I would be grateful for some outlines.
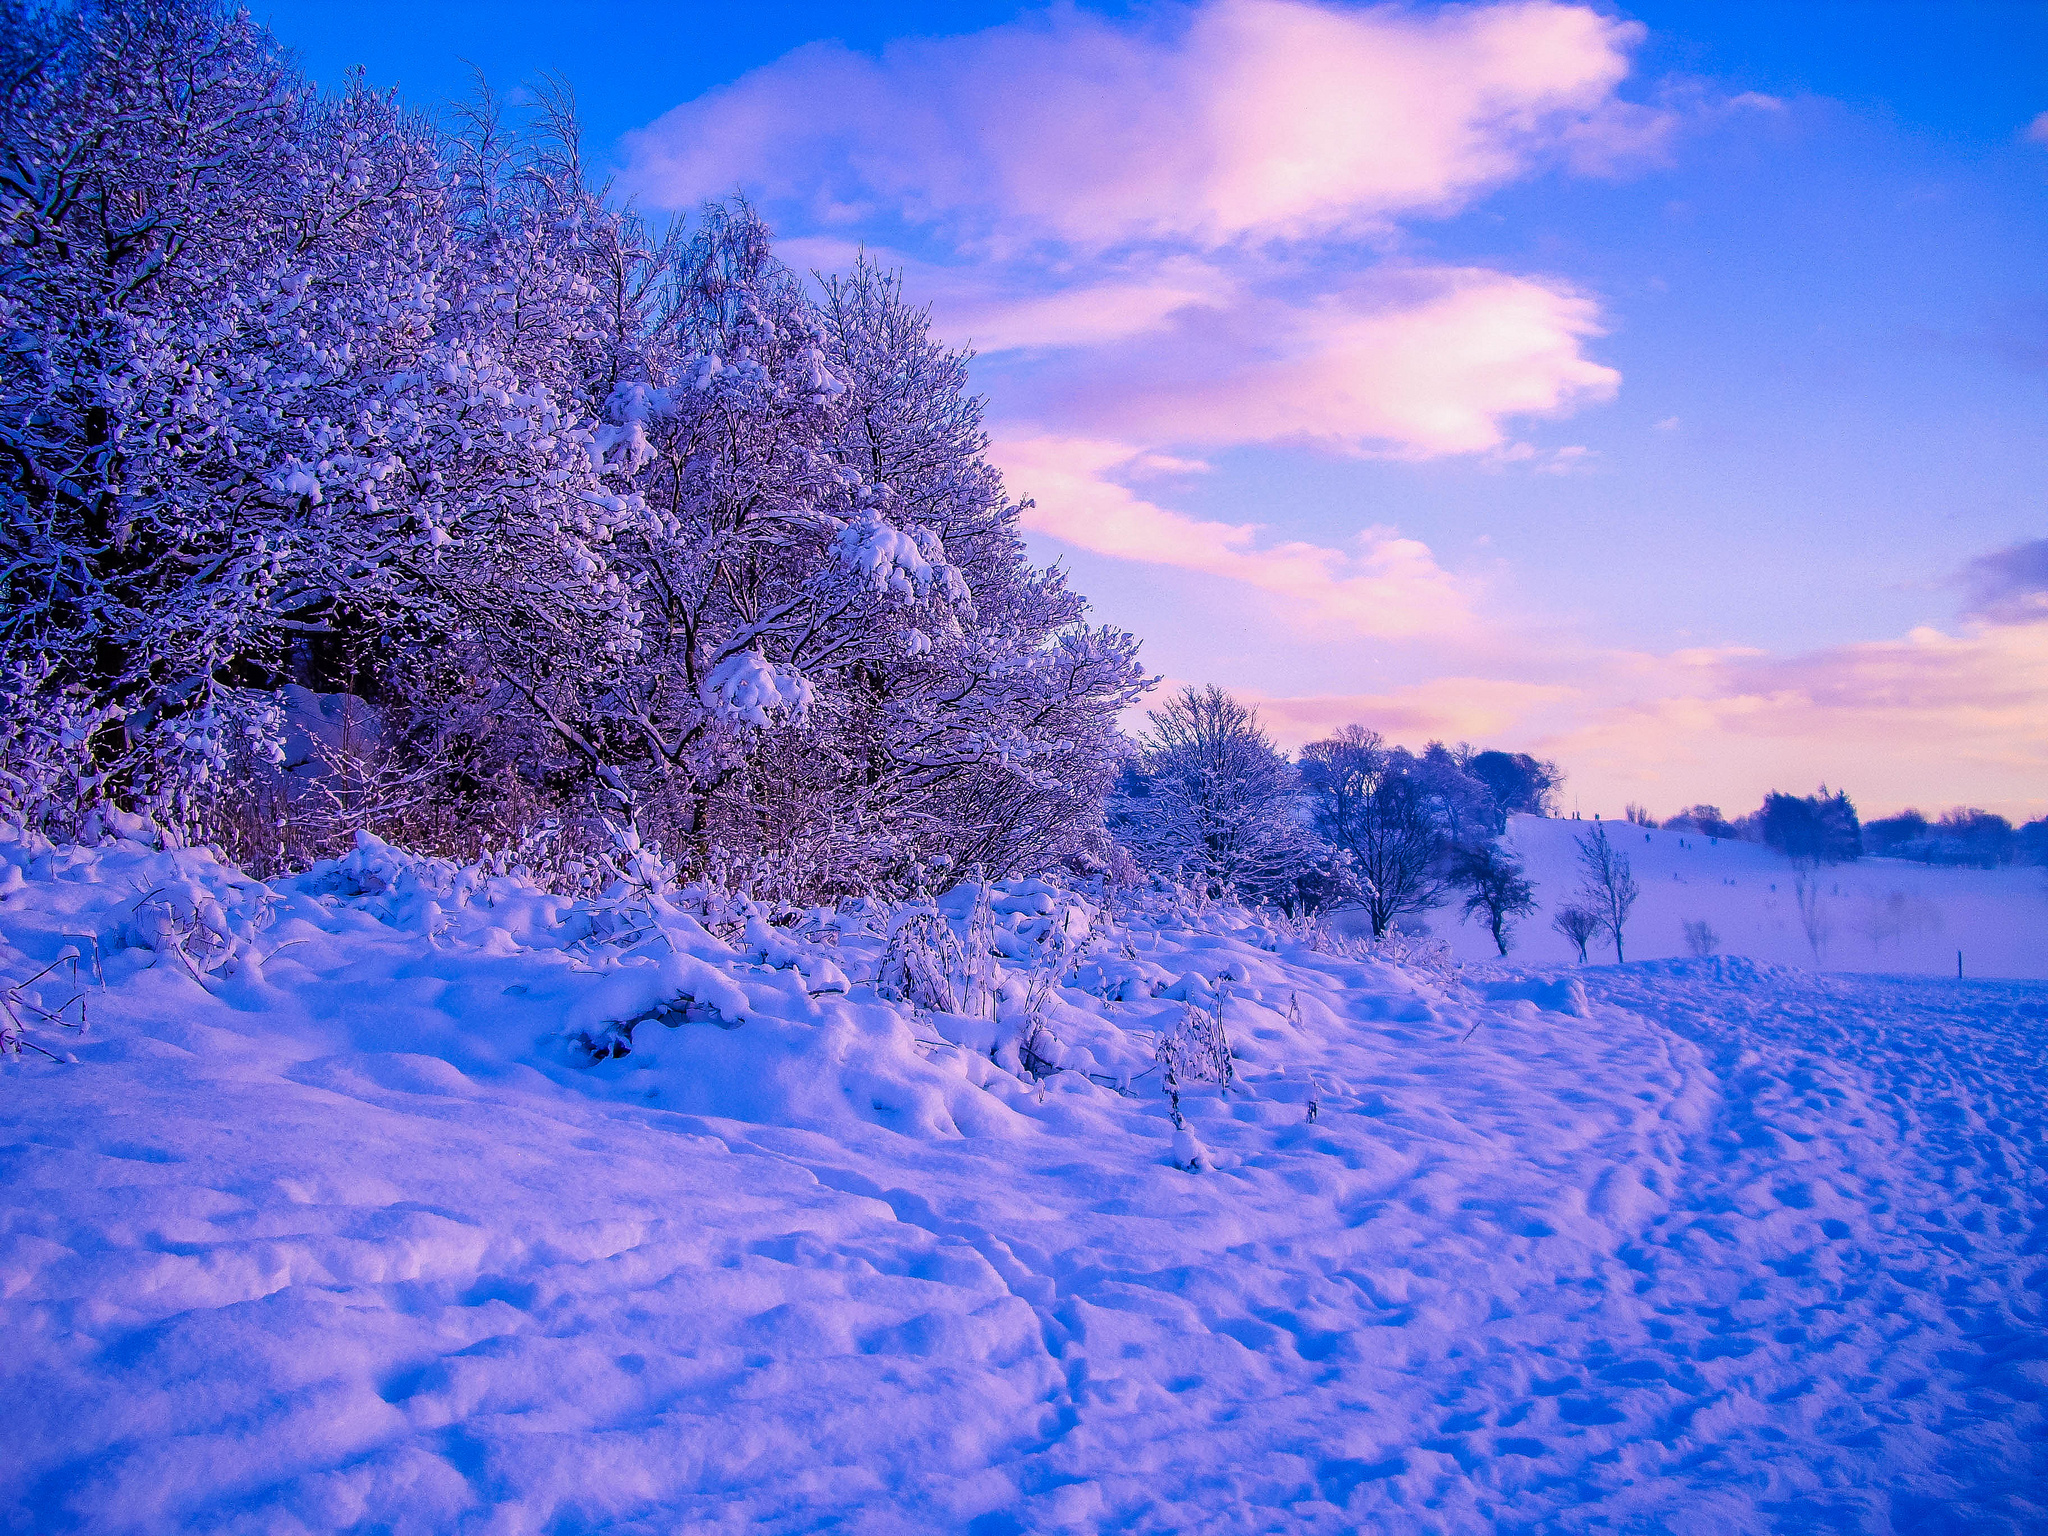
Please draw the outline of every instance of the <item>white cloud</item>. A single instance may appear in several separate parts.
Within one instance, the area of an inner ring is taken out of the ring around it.
[[[874,59],[825,43],[804,48],[671,112],[629,140],[628,182],[644,197],[677,207],[742,186],[772,198],[798,199],[821,216],[856,216],[878,200],[913,217],[1019,242],[1049,237],[1087,248],[1160,238],[1214,247],[1246,238],[1293,237],[1381,227],[1399,215],[1447,211],[1545,161],[1605,162],[1656,139],[1663,121],[1615,98],[1641,27],[1585,7],[1537,0],[1419,12],[1400,7],[1339,8],[1287,0],[1215,0],[1122,25],[1063,8],[967,36],[896,41]]]
[[[1119,346],[1056,361],[1012,394],[1012,407],[1034,417],[1156,443],[1194,445],[1307,442],[1335,451],[1416,457],[1479,452],[1502,447],[1507,417],[1557,414],[1614,395],[1620,375],[1584,355],[1584,344],[1602,330],[1595,302],[1560,285],[1474,268],[1398,268],[1303,301],[1248,292],[1234,304],[1184,312]]]
[[[1122,482],[1124,476],[1147,471],[1149,455],[1127,444],[1078,438],[1043,436],[994,442],[990,453],[1014,493],[1036,499],[1025,520],[1030,529],[1098,554],[1219,576],[1287,601],[1276,616],[1298,623],[1332,625],[1361,636],[1404,637],[1458,634],[1475,623],[1466,585],[1438,566],[1428,546],[1385,529],[1362,530],[1347,550],[1298,541],[1263,542],[1258,524],[1227,524],[1197,519],[1144,499]]]

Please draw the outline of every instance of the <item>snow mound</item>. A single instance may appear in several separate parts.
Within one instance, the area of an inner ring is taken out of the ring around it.
[[[1590,1014],[1590,1006],[1583,982],[1577,978],[1568,976],[1548,979],[1525,979],[1491,982],[1482,985],[1483,994],[1491,1001],[1510,1001],[1523,1000],[1532,1002],[1540,1009],[1560,1014],[1583,1018]]]

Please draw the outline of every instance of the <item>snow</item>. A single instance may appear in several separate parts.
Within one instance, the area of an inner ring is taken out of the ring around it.
[[[929,530],[902,531],[871,510],[842,529],[835,538],[834,555],[845,568],[880,594],[908,603],[937,593],[944,601],[957,605],[968,601],[966,585],[957,568],[945,563],[943,548]]]
[[[963,1531],[2033,1531],[2047,1519],[2043,1064],[2048,988],[2036,982],[1828,975],[1736,957],[1594,966],[1447,967],[1325,947],[1233,908],[1117,903],[1040,881],[955,893],[942,905],[959,941],[992,935],[996,1016],[912,1010],[872,986],[898,912],[854,902],[790,925],[648,882],[572,902],[493,869],[418,860],[367,838],[350,858],[265,887],[190,851],[0,844],[0,979],[64,1018],[72,966],[17,984],[76,949],[90,1026],[31,1022],[28,1035],[76,1064],[26,1054],[0,1081],[0,1393],[12,1432],[0,1473],[0,1531]],[[1234,1083],[1181,1082],[1177,1129],[1153,1064],[1156,1039],[1217,1009],[1230,1035]],[[1037,1079],[1013,1069],[1031,999],[1070,1068]]]
[[[2020,865],[1992,870],[1936,867],[1899,859],[1869,858],[1820,869],[1820,918],[1831,931],[1817,957],[1808,940],[1793,891],[1797,871],[1787,858],[1765,845],[1605,822],[1616,849],[1628,857],[1642,894],[1625,931],[1629,960],[1688,957],[1684,924],[1704,920],[1717,932],[1721,952],[1779,965],[1838,971],[1954,976],[1960,948],[1967,976],[2048,979],[2048,869]],[[1548,926],[1551,912],[1571,899],[1580,881],[1574,840],[1593,823],[1518,815],[1511,818],[1504,845],[1525,864],[1539,903],[1538,914],[1518,923],[1513,958],[1559,963],[1576,957],[1570,944]],[[1427,926],[1462,960],[1477,961],[1497,955],[1482,920],[1461,921],[1455,906],[1427,914]],[[1590,946],[1595,956],[1613,957],[1604,937]]]
[[[706,676],[700,686],[700,697],[706,709],[721,719],[766,729],[773,715],[800,721],[806,716],[815,698],[811,683],[796,669],[769,661],[755,650],[741,650],[719,662]]]

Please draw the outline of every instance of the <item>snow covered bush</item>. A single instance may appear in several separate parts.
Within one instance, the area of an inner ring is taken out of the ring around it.
[[[53,683],[54,668],[46,659],[34,668],[18,665],[0,681],[0,823],[65,841],[86,837],[108,807],[105,794],[106,775],[97,758],[94,738],[118,719],[118,711],[78,686],[63,687]]]
[[[945,917],[936,911],[911,909],[894,925],[877,970],[876,987],[881,994],[907,1003],[914,1007],[948,1013],[962,1011],[956,985],[968,967],[965,952]]]
[[[69,945],[58,957],[18,982],[0,989],[0,1065],[9,1065],[29,1051],[52,1060],[64,1059],[58,1051],[34,1036],[40,1030],[57,1039],[81,1037],[89,1027],[88,988],[80,974],[79,953]],[[7,867],[17,890],[21,883],[19,867]]]
[[[1219,992],[1212,1006],[1204,1008],[1189,1002],[1174,1027],[1161,1037],[1154,1057],[1162,1066],[1169,1093],[1176,1093],[1180,1084],[1208,1083],[1226,1087],[1234,1080],[1235,1066],[1222,1014],[1227,988]]]

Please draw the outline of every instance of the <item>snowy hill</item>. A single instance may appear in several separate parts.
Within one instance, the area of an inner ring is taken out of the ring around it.
[[[1935,867],[1896,859],[1869,858],[1820,870],[1820,916],[1828,934],[1816,958],[1793,895],[1794,867],[1782,854],[1766,846],[1609,822],[1605,824],[1617,848],[1629,857],[1642,894],[1626,930],[1628,959],[1689,957],[1684,925],[1704,920],[1717,932],[1720,952],[1780,965],[1871,973],[1955,975],[1959,948],[1969,977],[2048,978],[2048,868],[2019,866],[1990,870]],[[1579,882],[1574,840],[1592,823],[1513,816],[1506,839],[1536,886],[1540,912],[1520,925],[1514,960],[1564,963],[1576,953],[1549,925],[1550,913],[1570,899]],[[1497,954],[1481,922],[1461,922],[1454,906],[1429,914],[1427,922],[1460,959],[1478,961]]]
[[[2042,985],[1821,977],[1738,959],[1456,973],[1341,948],[1232,908],[1110,905],[1033,881],[954,893],[937,914],[851,903],[784,928],[689,891],[567,901],[497,872],[414,859],[367,840],[349,859],[264,887],[191,852],[0,843],[0,978],[32,1050],[0,1082],[0,1399],[10,1406],[0,1531],[1025,1531],[2038,1530],[2048,1518],[2041,1248],[2047,1234]],[[994,1005],[957,1012],[890,1001],[872,984],[913,921]],[[1179,1042],[1179,1133],[1156,1045]],[[1235,1057],[1202,1056],[1219,1018]]]

